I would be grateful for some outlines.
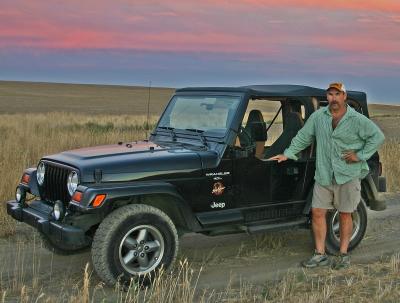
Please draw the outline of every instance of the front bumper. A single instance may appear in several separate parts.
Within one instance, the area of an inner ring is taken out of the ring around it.
[[[38,200],[32,202],[29,206],[23,207],[17,202],[15,200],[7,201],[7,213],[17,220],[28,224],[36,228],[40,232],[47,236],[53,243],[61,243],[65,246],[69,246],[72,249],[78,249],[86,246],[91,243],[81,228],[50,220],[52,208],[42,201]]]

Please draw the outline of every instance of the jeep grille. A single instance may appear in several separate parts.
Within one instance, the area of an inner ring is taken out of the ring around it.
[[[67,179],[69,174],[72,169],[63,166],[59,166],[53,163],[45,162],[46,170],[44,182],[41,188],[41,194],[42,198],[49,201],[53,201],[60,200],[63,202],[68,202],[71,198],[68,192],[67,187]]]

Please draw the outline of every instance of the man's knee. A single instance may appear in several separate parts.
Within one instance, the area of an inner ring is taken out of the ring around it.
[[[340,218],[344,220],[348,220],[352,219],[352,213],[348,212],[339,212]]]
[[[314,219],[324,219],[326,215],[327,211],[326,209],[318,208],[312,208],[312,215]]]

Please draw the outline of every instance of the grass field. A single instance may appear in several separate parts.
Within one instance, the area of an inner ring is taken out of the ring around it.
[[[0,81],[0,114],[15,113],[34,113],[57,112],[66,112],[86,114],[119,114],[140,115],[147,114],[147,108],[149,96],[149,88],[136,86],[135,87],[123,86],[97,85],[65,84],[36,83],[26,82],[18,82]],[[162,112],[174,91],[174,89],[168,88],[150,88],[150,113],[158,115]]]
[[[4,201],[13,198],[15,188],[23,170],[28,167],[34,167],[42,156],[70,149],[95,145],[116,143],[120,141],[131,141],[146,138],[146,115],[148,95],[148,88],[120,86],[61,84],[14,82],[0,81],[0,135],[2,142],[0,149],[0,171],[7,173],[7,178],[0,178],[0,200]],[[385,132],[387,139],[381,150],[381,156],[384,166],[384,173],[388,178],[388,189],[392,191],[400,189],[400,169],[398,165],[392,165],[391,160],[400,158],[400,138],[398,134],[397,115],[400,115],[400,106],[380,105],[371,105],[371,115]],[[150,103],[150,122],[154,125],[174,90],[162,88],[152,88]],[[5,209],[0,208],[0,235],[5,235],[13,233],[14,222],[5,213]]]
[[[179,260],[175,266],[173,273],[160,272],[156,277],[151,287],[142,287],[134,283],[126,287],[117,284],[114,288],[106,287],[93,276],[93,270],[88,263],[82,270],[82,278],[70,280],[67,276],[59,283],[49,270],[41,269],[41,265],[36,256],[40,250],[40,242],[34,242],[33,248],[22,243],[17,244],[14,275],[11,279],[0,275],[0,302],[65,302],[78,303],[101,302],[136,303],[173,303],[177,302],[188,303],[208,303],[213,302],[252,303],[279,303],[283,302],[294,303],[347,302],[373,303],[380,302],[397,302],[400,295],[400,254],[396,253],[369,264],[353,264],[348,270],[334,271],[328,268],[296,270],[287,272],[282,279],[271,281],[256,285],[243,281],[237,286],[231,285],[229,280],[225,288],[219,289],[207,288],[202,290],[197,287],[198,281],[203,271],[203,266],[195,267],[186,259]],[[25,272],[24,267],[29,259],[27,255],[33,255],[35,264],[32,274]],[[266,238],[263,234],[259,238]],[[34,276],[31,280],[28,275]]]
[[[0,114],[0,135],[2,142],[0,149],[0,171],[5,172],[7,176],[0,179],[0,197],[2,201],[13,198],[15,188],[18,183],[24,169],[28,167],[35,167],[42,156],[80,147],[107,144],[115,144],[120,141],[127,142],[146,138],[146,125],[147,115],[97,115],[66,113],[44,113],[30,114]],[[5,213],[5,209],[3,206],[0,210],[0,235],[13,234],[14,223]],[[150,116],[150,129],[154,127],[156,116]]]
[[[148,88],[135,87],[56,84],[9,82],[0,81],[0,172],[4,175],[0,180],[0,201],[5,201],[14,197],[14,191],[24,169],[28,167],[34,167],[42,156],[74,148],[142,139],[146,138],[146,118]],[[217,292],[213,290],[197,293],[194,301],[196,277],[199,273],[183,262],[178,280],[160,280],[159,285],[146,293],[134,287],[124,294],[116,290],[116,302],[144,302],[143,297],[149,302],[159,302],[160,298],[169,298],[171,303],[178,298],[185,302],[328,302],[341,299],[345,293],[354,302],[393,302],[400,296],[399,283],[399,255],[394,255],[375,264],[355,267],[353,271],[344,275],[335,275],[327,271],[322,280],[319,274],[306,273],[300,274],[289,274],[281,281],[260,287],[244,284],[238,289],[231,289],[228,285],[226,290]],[[400,155],[400,136],[398,132],[398,117],[400,117],[400,106],[371,105],[370,114],[383,130],[387,139],[380,151],[389,191],[398,191],[400,187],[400,169],[398,162]],[[21,302],[58,302],[58,298],[53,294],[46,294],[46,281],[35,280],[33,285],[27,285],[19,281],[0,290],[0,301],[7,302],[10,297]],[[102,295],[101,286],[90,285],[90,274],[86,271],[76,287],[66,295],[66,302],[88,302],[100,300]],[[151,129],[174,90],[164,88],[152,88],[151,92],[150,109],[150,127]],[[0,237],[15,234],[15,221],[6,215],[4,206],[0,210]]]

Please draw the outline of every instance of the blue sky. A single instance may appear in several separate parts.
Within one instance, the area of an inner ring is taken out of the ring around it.
[[[11,80],[146,85],[175,87],[208,85],[236,85],[282,83],[304,84],[322,87],[333,81],[343,81],[349,89],[366,91],[371,102],[400,103],[397,88],[400,78],[400,2],[393,0],[371,1],[324,1],[308,0],[296,1],[282,0],[278,2],[253,0],[233,1],[223,0],[205,1],[130,1],[124,0],[52,1],[2,0],[0,14],[0,80]]]

